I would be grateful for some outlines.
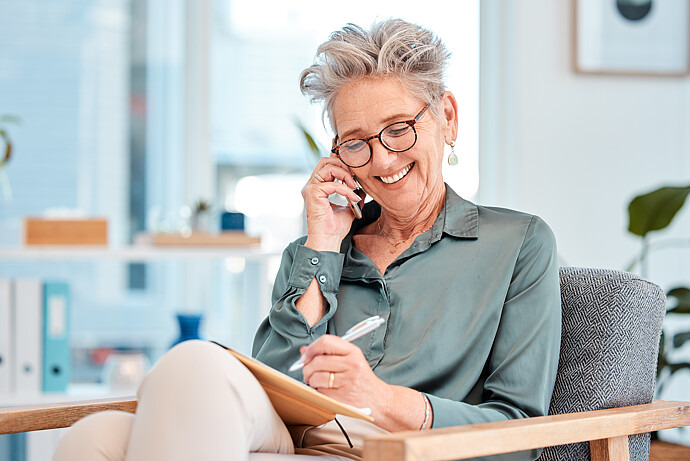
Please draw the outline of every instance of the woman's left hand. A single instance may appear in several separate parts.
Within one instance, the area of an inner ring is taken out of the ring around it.
[[[370,408],[373,416],[377,421],[386,414],[391,402],[393,392],[390,386],[375,375],[365,358],[360,348],[336,336],[330,335],[323,335],[308,346],[303,346],[300,350],[304,357],[305,364],[303,370],[304,382],[320,392],[341,402],[360,408]]]

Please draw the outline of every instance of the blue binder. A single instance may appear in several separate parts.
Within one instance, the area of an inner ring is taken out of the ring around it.
[[[70,381],[71,365],[69,337],[70,311],[70,296],[68,284],[61,282],[44,282],[43,297],[43,359],[42,388],[44,392],[65,392]]]

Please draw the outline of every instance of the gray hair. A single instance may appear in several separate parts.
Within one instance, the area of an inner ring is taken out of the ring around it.
[[[417,25],[398,19],[391,19],[373,24],[369,31],[353,24],[347,24],[343,29],[332,33],[328,40],[319,46],[313,64],[302,72],[300,79],[300,88],[303,94],[309,96],[312,102],[324,102],[324,115],[328,114],[332,128],[336,131],[335,122],[332,118],[333,102],[338,92],[345,84],[364,77],[390,77],[397,78],[409,92],[423,101],[430,104],[432,112],[438,117],[437,103],[445,91],[444,73],[450,54],[441,40],[431,32]]]

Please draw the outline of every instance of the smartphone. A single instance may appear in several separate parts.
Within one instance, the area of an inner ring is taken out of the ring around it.
[[[354,215],[356,219],[361,219],[362,217],[361,205],[363,204],[366,194],[356,179],[355,180],[356,185],[357,183],[358,188],[354,190],[355,194],[356,194],[362,198],[362,201],[356,203],[347,197],[346,197],[348,204]]]
[[[357,188],[353,191],[363,200],[358,203],[353,202],[349,197],[345,196],[335,193],[330,195],[328,199],[333,205],[344,206],[346,202],[349,207],[354,215],[356,219],[362,219],[362,214],[361,207],[366,194],[355,178],[355,181]],[[336,179],[335,182],[344,183],[342,180]]]

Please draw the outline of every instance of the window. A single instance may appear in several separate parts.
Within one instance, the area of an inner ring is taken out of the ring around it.
[[[366,25],[393,15],[427,26],[445,40],[453,55],[446,81],[460,104],[460,133],[456,150],[462,164],[445,170],[446,180],[462,195],[471,199],[477,189],[478,54],[479,1],[458,2],[447,11],[423,8],[408,0],[369,2],[354,0],[345,5],[312,1],[292,2],[261,0],[23,0],[19,2],[0,2],[0,112],[18,115],[24,123],[10,130],[17,150],[6,170],[14,192],[12,202],[0,202],[0,246],[6,248],[20,245],[22,217],[50,212],[108,217],[110,244],[116,246],[128,245],[136,231],[174,229],[182,226],[194,200],[209,199],[219,208],[237,208],[248,213],[248,228],[266,234],[265,242],[279,249],[304,231],[300,190],[315,161],[306,147],[296,121],[302,122],[323,146],[330,146],[330,135],[321,122],[321,108],[310,104],[298,89],[299,72],[311,63],[316,47],[333,31],[350,22]],[[166,261],[132,267],[121,261],[2,261],[0,277],[53,277],[68,279],[73,292],[72,345],[80,354],[101,346],[136,348],[148,351],[153,362],[176,337],[175,311],[200,310],[209,318],[202,326],[203,335],[248,351],[255,325],[268,308],[268,293],[251,296],[276,271],[243,260],[178,262]],[[250,318],[242,315],[248,298],[259,307]],[[98,379],[86,368],[81,375],[84,380]]]
[[[238,180],[238,171],[251,166],[256,171],[309,173],[315,162],[309,155],[296,121],[301,121],[323,146],[330,146],[330,135],[321,123],[321,108],[308,102],[298,89],[298,78],[301,70],[311,64],[316,48],[334,31],[351,22],[365,26],[393,15],[426,26],[441,37],[453,54],[447,76],[448,87],[455,93],[460,105],[460,132],[456,149],[461,160],[461,166],[444,170],[447,181],[463,196],[471,198],[476,194],[478,186],[478,68],[479,6],[477,1],[459,2],[445,12],[422,8],[417,1],[388,1],[372,2],[357,0],[342,4],[311,1],[287,2],[272,0],[242,1],[216,0],[214,4],[212,43],[211,101],[212,151],[218,166],[220,194],[229,195],[228,206],[234,204],[233,189],[225,183]]]
[[[316,161],[308,150],[297,123],[302,123],[324,148],[330,147],[332,135],[322,122],[320,105],[312,105],[299,91],[298,79],[301,71],[311,63],[318,45],[327,39],[329,34],[350,22],[365,26],[394,15],[429,28],[441,37],[453,54],[447,74],[447,85],[459,101],[460,128],[456,150],[461,163],[455,167],[444,166],[444,179],[463,196],[472,200],[478,189],[479,1],[458,2],[445,13],[434,9],[419,8],[419,2],[410,0],[372,2],[353,0],[346,5],[313,1],[283,2],[276,0],[241,1],[214,0],[211,42],[211,151],[216,164],[218,195],[228,209],[238,209],[250,216],[249,225],[252,230],[263,233],[266,240],[280,247],[305,232],[301,216],[301,204],[284,203],[292,196],[301,201],[299,192]],[[276,236],[274,221],[280,216],[281,234]],[[245,191],[244,195],[238,196],[238,190]]]

